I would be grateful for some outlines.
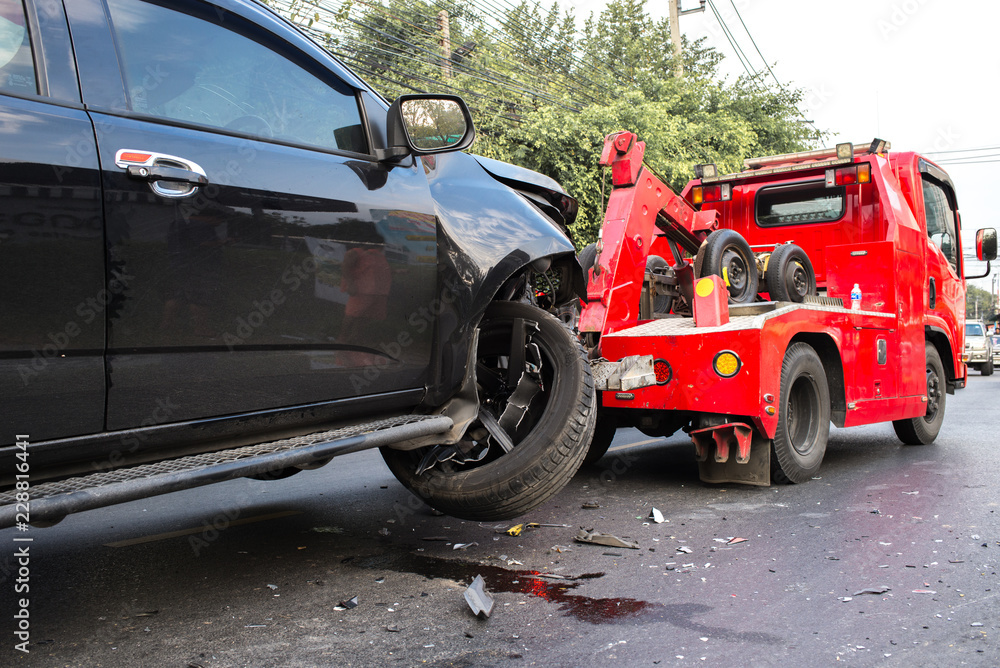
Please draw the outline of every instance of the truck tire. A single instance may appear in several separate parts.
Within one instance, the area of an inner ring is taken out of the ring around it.
[[[932,344],[926,342],[925,346],[927,389],[927,410],[924,416],[907,419],[893,421],[893,428],[898,438],[906,445],[926,445],[934,441],[938,434],[942,425],[945,413],[946,401],[946,393],[945,388],[946,378],[943,365],[939,354]]]
[[[600,460],[607,452],[617,432],[617,421],[614,417],[604,414],[599,411],[593,437],[590,446],[582,464],[590,466]]]
[[[776,247],[769,257],[764,277],[766,288],[772,301],[787,301],[801,303],[807,295],[816,294],[816,282],[814,269],[805,251],[795,244],[784,244]]]
[[[537,507],[549,499],[571,479],[582,463],[593,435],[596,418],[596,391],[583,348],[571,331],[555,317],[532,305],[514,302],[495,302],[488,307],[481,323],[477,356],[477,371],[481,410],[489,410],[494,417],[502,414],[514,389],[506,379],[515,322],[521,320],[537,324],[538,329],[528,336],[526,348],[537,345],[541,359],[541,382],[537,393],[533,395],[515,433],[508,433],[514,447],[507,453],[497,444],[491,444],[483,461],[466,463],[441,462],[418,476],[416,471],[428,448],[406,451],[382,448],[383,459],[400,482],[431,506],[448,515],[474,521],[497,521],[519,516]],[[469,428],[469,433],[486,431],[477,420]],[[524,359],[526,368],[532,363],[530,354]]]
[[[813,348],[805,343],[795,343],[788,348],[782,364],[778,410],[778,426],[772,443],[773,451],[771,477],[774,482],[785,483],[805,483],[818,472],[825,453],[829,433],[831,405],[825,369]]]
[[[700,264],[696,268],[698,278],[710,275],[717,275],[725,279],[731,303],[751,303],[756,299],[759,282],[756,260],[748,243],[741,234],[731,229],[720,229],[709,234],[699,252],[702,256]]]
[[[991,357],[981,368],[981,374],[984,376],[991,376],[994,371],[994,364]]]

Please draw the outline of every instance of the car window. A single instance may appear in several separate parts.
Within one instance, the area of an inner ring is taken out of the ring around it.
[[[827,188],[824,181],[818,181],[762,188],[756,195],[756,218],[759,225],[764,226],[796,225],[807,223],[832,222],[840,219],[845,213],[845,191],[844,187]]]
[[[23,4],[22,0],[0,0],[0,90],[18,93],[37,93],[35,67]]]
[[[966,336],[984,336],[982,325],[978,323],[966,323]]]
[[[109,4],[132,110],[171,120],[208,126],[265,139],[364,153],[368,153],[355,91],[312,63],[312,71],[248,35],[254,30],[248,25],[245,33],[236,31],[240,20],[225,14],[225,23],[216,23],[215,14],[202,18],[134,0],[110,0]],[[260,32],[257,37],[263,41],[271,36]]]
[[[928,236],[935,245],[940,249],[947,259],[953,270],[958,271],[958,253],[955,215],[944,187],[925,175],[923,181],[923,195]]]

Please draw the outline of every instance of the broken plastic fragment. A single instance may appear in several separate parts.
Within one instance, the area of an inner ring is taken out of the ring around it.
[[[267,584],[267,587],[272,590],[276,590],[278,588],[277,585],[271,584]]]
[[[733,538],[729,540],[727,544],[730,545],[738,544],[743,542],[747,542],[748,539],[739,537],[733,537]]]
[[[620,547],[634,549],[639,549],[639,545],[637,542],[627,541],[614,535],[581,529],[575,537],[576,542],[588,543],[613,547]]]
[[[347,610],[355,608],[358,606],[358,596],[354,596],[346,601],[341,601],[335,609],[340,609]]]
[[[391,632],[399,632],[400,628],[396,625],[390,625],[386,627],[386,631]]]
[[[511,536],[515,536],[515,537],[520,535],[524,528],[524,524],[518,524],[506,529],[505,533]]]
[[[865,594],[873,594],[877,595],[890,591],[891,588],[887,586],[879,586],[881,587],[869,588],[863,589],[854,593],[853,596],[857,596]]]
[[[478,545],[478,542],[472,542],[468,543],[455,543],[453,546],[453,550],[464,550],[472,546]]]
[[[657,524],[662,523],[666,520],[660,511],[654,507],[651,510],[647,519]]]
[[[692,549],[690,547],[684,546],[679,546],[675,549],[679,552],[683,553],[688,554],[692,553]]]
[[[934,594],[938,593],[934,590],[924,589],[916,589],[911,591],[913,592],[911,593],[922,594]]]
[[[847,602],[852,600],[852,597],[848,596],[843,596],[845,597],[840,597],[837,599],[843,602]]]
[[[475,615],[484,619],[489,617],[493,607],[494,601],[492,597],[485,589],[484,581],[481,575],[477,575],[470,586],[464,592],[464,597],[466,601]]]

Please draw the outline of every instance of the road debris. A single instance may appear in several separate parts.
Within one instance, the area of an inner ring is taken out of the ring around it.
[[[584,502],[581,506],[582,509],[598,509],[602,507],[598,502],[594,501],[587,501],[589,502]]]
[[[400,631],[400,627],[396,625],[390,625],[386,627],[386,631],[388,632],[397,633]]]
[[[684,546],[678,546],[677,548],[676,546],[676,551],[680,553],[688,554],[692,553],[692,549],[690,547]]]
[[[333,526],[318,526],[316,527],[312,527],[310,531],[318,533],[323,533],[344,534],[345,532],[344,528]]]
[[[505,530],[504,533],[511,536],[519,536],[522,532],[524,528],[524,524],[517,524]]]
[[[613,535],[590,530],[580,529],[574,540],[578,542],[600,545],[611,547],[618,547],[634,549],[639,549],[639,544],[636,542],[628,541]]]
[[[278,588],[278,586],[273,584],[268,584],[266,585],[269,589],[273,590],[277,590]]]
[[[729,540],[727,544],[729,545],[733,545],[741,543],[749,541],[748,540],[748,539],[740,537],[734,537]]]
[[[841,597],[838,597],[838,601],[839,600],[843,602],[848,602],[852,600],[853,600],[853,598],[849,596],[845,596]]]
[[[340,601],[337,606],[334,607],[334,610],[349,610],[355,608],[359,605],[357,596],[353,596],[353,597],[345,601]]]
[[[466,601],[475,615],[480,618],[484,619],[489,617],[494,605],[494,601],[492,597],[485,589],[484,581],[481,575],[477,575],[470,586],[465,590],[463,594]]]
[[[471,542],[469,543],[455,543],[453,546],[453,550],[464,550],[472,546],[476,546],[479,544],[476,542]]]
[[[933,594],[931,595],[938,593],[934,590],[926,589],[916,589],[911,591],[913,592],[911,593],[920,594]]]
[[[666,520],[663,515],[657,508],[653,507],[650,512],[647,519],[657,524],[662,523]]]
[[[891,590],[891,588],[887,586],[881,586],[879,587],[867,588],[854,592],[853,596],[858,596],[866,594],[870,594],[879,595],[883,593],[887,592]]]

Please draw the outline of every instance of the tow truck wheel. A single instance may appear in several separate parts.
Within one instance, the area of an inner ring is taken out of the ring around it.
[[[767,290],[772,301],[788,301],[801,303],[807,295],[816,294],[816,284],[815,273],[810,260],[802,248],[794,244],[784,244],[776,247],[768,259],[764,278]]]
[[[605,413],[599,411],[593,438],[583,463],[585,465],[590,465],[595,463],[601,459],[607,452],[616,434],[617,428],[617,419]]]
[[[780,399],[778,407],[778,424],[773,444],[773,451],[771,476],[773,481],[781,483],[805,483],[818,472],[826,450],[830,421],[830,398],[825,371],[821,361],[812,347],[804,343],[795,343],[787,349],[782,366],[780,384]]]
[[[701,261],[696,268],[698,278],[714,274],[723,278],[728,288],[730,303],[752,303],[757,297],[759,278],[755,257],[748,243],[741,234],[731,229],[720,229],[709,234],[699,252]]]
[[[935,347],[927,342],[925,346],[927,389],[927,409],[924,416],[901,420],[893,421],[893,428],[898,438],[906,445],[925,445],[934,441],[938,434],[942,425],[945,413],[946,397],[945,385],[946,381],[943,364]]]
[[[409,451],[382,448],[383,457],[392,472],[403,484],[431,506],[451,516],[476,521],[493,521],[514,518],[538,507],[564,486],[578,470],[587,452],[595,428],[597,395],[583,348],[569,328],[552,315],[532,305],[516,302],[495,302],[488,307],[479,328],[477,359],[477,387],[480,403],[479,418],[470,425],[464,440],[455,446],[431,446]]]

